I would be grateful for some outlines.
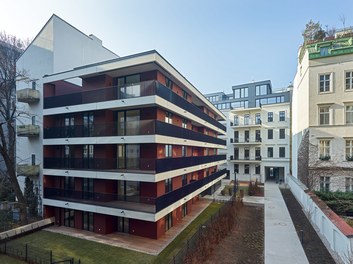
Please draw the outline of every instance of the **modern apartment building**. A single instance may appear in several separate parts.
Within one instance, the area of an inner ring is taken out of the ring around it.
[[[156,50],[148,52],[81,65],[46,73],[40,83],[40,97],[36,103],[43,116],[40,123],[35,123],[40,136],[27,137],[28,144],[39,142],[43,159],[37,163],[43,190],[44,217],[55,216],[56,224],[103,234],[122,232],[157,239],[189,213],[201,194],[211,191],[228,174],[225,169],[219,171],[218,166],[226,162],[226,156],[218,154],[218,149],[226,149],[226,141],[217,138],[217,134],[225,134],[226,128],[217,121],[225,118],[221,111],[216,108],[166,60]]]
[[[334,37],[330,37],[318,42],[306,45],[301,47],[298,54],[298,63],[293,92],[293,127],[292,131],[293,143],[292,163],[293,175],[303,181],[309,188],[334,191],[336,190],[347,191],[353,190],[353,95],[353,36],[352,29],[339,30]]]
[[[263,182],[270,179],[277,180],[285,180],[285,176],[290,173],[289,164],[290,166],[290,88],[283,89],[279,91],[274,92],[270,81],[262,81],[233,86],[232,88],[233,92],[229,94],[221,93],[216,93],[205,95],[211,102],[227,116],[226,120],[227,134],[225,138],[227,141],[227,150],[221,152],[227,155],[227,162],[226,166],[230,173],[231,179],[237,179],[241,181],[252,181],[256,180]]]

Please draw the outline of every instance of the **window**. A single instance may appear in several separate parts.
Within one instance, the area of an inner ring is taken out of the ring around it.
[[[273,129],[268,129],[268,139],[273,139]]]
[[[273,112],[268,112],[268,122],[273,122]]]
[[[326,177],[322,176],[321,178],[320,176],[320,191],[324,191],[326,192],[330,191],[330,177]]]
[[[319,109],[319,124],[322,125],[329,125],[330,121],[329,106],[320,106]]]
[[[83,113],[83,136],[85,137],[90,136],[94,136],[94,116],[93,112],[88,112],[90,113]]]
[[[187,128],[187,121],[188,120],[184,119],[182,121],[182,128]]]
[[[319,91],[320,93],[325,92],[329,92],[330,90],[330,74],[324,74],[319,76]]]
[[[346,114],[346,124],[353,124],[353,105],[347,105],[345,106]]]
[[[210,102],[213,102],[218,101],[218,95],[214,95],[216,96],[211,96],[208,98]]]
[[[279,147],[279,157],[281,158],[285,158],[285,147]]]
[[[234,109],[239,108],[248,108],[248,101],[239,101],[237,102],[232,102],[230,106]]]
[[[234,116],[234,126],[238,126],[239,124],[239,118],[236,114],[236,116]]]
[[[249,125],[250,120],[250,116],[251,115],[247,114],[245,115],[244,116],[244,125]]]
[[[172,145],[165,145],[165,157],[172,157]]]
[[[32,81],[32,89],[35,90],[36,90],[36,81]]]
[[[184,203],[182,206],[182,215],[184,218],[187,214],[188,209],[187,208],[187,203]]]
[[[82,163],[83,161],[83,167],[86,168],[92,168],[94,160],[94,145],[83,145],[83,158]]]
[[[244,164],[244,174],[249,174],[249,164]]]
[[[323,160],[329,160],[330,158],[330,140],[319,140],[319,158]]]
[[[235,173],[239,173],[239,164],[234,164],[234,171]]]
[[[74,222],[75,218],[75,214],[74,210],[70,209],[66,209],[65,207],[64,212],[64,226],[68,227],[72,227],[72,229],[75,225]]]
[[[260,174],[260,165],[256,165],[255,168],[255,174]]]
[[[188,185],[187,184],[187,175],[185,174],[183,175],[182,176],[182,186]]]
[[[267,93],[267,89],[268,85],[257,85],[256,88],[256,96],[261,95],[266,95]]]
[[[348,90],[353,90],[353,73],[352,71],[350,72],[346,72],[345,80],[346,84],[345,89]]]
[[[172,179],[170,178],[166,179],[165,180],[165,193],[171,192],[172,190]]]
[[[279,129],[279,139],[285,139],[285,129]]]
[[[238,143],[239,141],[239,131],[234,131],[234,143]]]
[[[171,80],[169,78],[165,77],[166,86],[171,89],[172,89],[173,84]]]
[[[118,84],[119,93],[118,98],[121,99],[128,98],[139,97],[141,92],[140,76],[141,75],[137,74],[136,75],[132,75],[124,77],[118,78],[117,82]]]
[[[187,152],[187,147],[186,146],[182,146],[181,153],[182,151],[182,157],[185,157]]]
[[[346,157],[347,161],[353,161],[353,139],[349,139],[351,140],[346,140]]]
[[[118,127],[118,134],[119,136],[128,135],[135,135],[139,134],[140,128],[140,110],[128,110],[126,111],[120,111],[117,113]],[[93,123],[93,117],[88,116],[85,118],[89,119],[86,121]],[[89,129],[89,125],[87,129]],[[91,119],[91,121],[88,120]]]
[[[182,97],[187,100],[188,97],[188,93],[184,90],[182,90]]]
[[[260,113],[256,113],[255,116],[255,124],[261,124],[261,117]]]
[[[85,212],[81,213],[83,214],[82,224],[82,229],[85,230],[93,232],[94,231],[93,218],[93,213],[91,212]]]
[[[279,111],[279,121],[285,121],[285,111]]]
[[[250,156],[250,150],[248,149],[244,149],[244,158],[245,160],[249,160]]]
[[[353,177],[346,177],[345,180],[345,191],[348,192],[353,192]]]
[[[170,213],[165,216],[165,231],[168,231],[173,225],[173,219],[172,212]]]
[[[258,147],[256,147],[255,150],[255,160],[261,160],[261,149]]]
[[[249,135],[250,131],[246,130],[245,132],[244,130],[244,136],[245,142],[249,142],[250,135],[249,137]]]
[[[268,158],[272,158],[273,156],[273,147],[268,147],[267,150],[267,156]]]
[[[261,131],[260,130],[256,130],[255,133],[255,141],[257,142],[261,142]]]
[[[235,99],[244,98],[248,97],[248,89],[246,86],[245,88],[241,88],[237,89],[234,90],[234,97]]]
[[[172,113],[171,113],[167,111],[166,110],[165,121],[167,123],[172,124]]]

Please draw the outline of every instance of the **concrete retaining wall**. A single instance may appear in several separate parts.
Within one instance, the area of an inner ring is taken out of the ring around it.
[[[53,217],[51,218],[47,218],[34,223],[23,226],[13,229],[0,233],[0,241],[6,239],[12,238],[41,229],[47,226],[54,224],[55,220],[55,218]]]
[[[352,263],[353,259],[353,228],[349,227],[347,223],[337,215],[325,205],[319,203],[318,198],[314,195],[308,192],[308,189],[296,178],[292,176],[287,176],[287,183],[290,187],[291,191],[303,208],[308,217],[319,232],[327,241],[332,250],[342,259],[344,263]]]

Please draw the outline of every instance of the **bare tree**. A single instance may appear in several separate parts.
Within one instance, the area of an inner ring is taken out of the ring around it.
[[[306,25],[305,29],[302,34],[302,35],[304,39],[304,43],[306,43],[312,41],[322,40],[325,36],[325,32],[322,28],[320,23],[318,22],[314,23],[311,19]]]
[[[5,174],[10,182],[15,195],[17,198],[20,205],[20,214],[21,222],[25,222],[27,219],[26,206],[27,203],[21,190],[16,175],[15,153],[16,145],[16,131],[15,127],[17,118],[19,114],[16,109],[15,95],[16,93],[16,80],[25,77],[26,73],[22,70],[16,69],[16,61],[20,56],[26,45],[25,42],[15,36],[6,34],[5,32],[1,32],[0,35],[0,154],[4,162],[6,172]]]
[[[345,26],[346,18],[344,14],[343,14],[339,16],[339,18],[343,25],[344,30],[345,28]]]

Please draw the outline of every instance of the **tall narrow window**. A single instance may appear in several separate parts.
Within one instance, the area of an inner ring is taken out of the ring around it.
[[[68,137],[74,136],[74,117],[72,116],[66,116],[64,120],[65,132],[65,136]]]
[[[273,112],[268,112],[268,122],[273,122]]]
[[[172,89],[173,85],[172,81],[169,79],[169,78],[165,77],[165,81],[166,85],[168,88]]]
[[[255,165],[255,174],[258,174],[259,176],[260,172],[260,165]]]
[[[345,180],[345,191],[348,192],[353,192],[353,177],[346,177]]]
[[[320,94],[322,92],[329,92],[330,90],[330,74],[321,74],[323,75],[319,75],[319,90]]]
[[[246,130],[245,132],[244,130],[244,138],[245,142],[249,142],[250,138],[250,134],[249,136],[250,132],[251,131]]]
[[[167,111],[166,110],[165,121],[167,123],[172,124],[172,113],[171,113]]]
[[[239,131],[237,130],[238,131],[234,131],[234,143],[238,143],[239,141]]]
[[[260,113],[256,113],[255,116],[255,123],[257,124],[261,124],[261,114]]]
[[[245,115],[244,116],[244,125],[249,125],[250,121],[250,116],[251,115],[247,114]]]
[[[172,190],[172,179],[170,178],[166,179],[165,180],[165,193],[171,192]]]
[[[183,175],[182,176],[182,186],[188,185],[187,184],[187,175],[185,174]]]
[[[285,139],[285,129],[279,129],[279,139]]]
[[[187,121],[188,120],[184,119],[182,121],[182,128],[187,128]]]
[[[347,105],[345,106],[346,114],[346,124],[353,124],[353,104],[349,105]]]
[[[172,145],[165,145],[165,157],[172,157]]]
[[[239,164],[234,164],[234,171],[235,173],[239,173]]]
[[[285,111],[279,111],[279,121],[285,121]]]
[[[182,97],[187,100],[188,98],[188,93],[184,90],[182,90]]]
[[[118,83],[119,95],[119,99],[124,99],[128,98],[139,97],[141,93],[140,74],[135,74],[137,75],[132,75],[118,78]]]
[[[273,139],[273,129],[268,129],[268,139]]]
[[[245,150],[244,148],[244,158],[245,160],[249,160],[250,158],[250,151],[247,147]]]
[[[172,212],[168,214],[164,217],[165,219],[165,231],[169,230],[173,225],[173,219]]]
[[[279,157],[281,158],[285,158],[285,147],[279,147]]]
[[[330,177],[327,177],[324,176],[320,177],[320,191],[322,191],[329,192],[330,190]]]
[[[261,148],[257,147],[255,149],[255,160],[261,160]]]
[[[319,140],[319,158],[323,160],[329,160],[330,158],[330,140]]]
[[[249,170],[250,165],[248,164],[244,164],[244,174],[249,174],[250,172],[250,168]]]
[[[268,158],[272,158],[273,156],[273,147],[268,147],[267,150],[267,156]]]
[[[94,168],[94,145],[83,145],[83,167],[86,168]]]
[[[353,161],[353,139],[348,139],[350,140],[346,140],[346,160],[349,161]]]
[[[256,142],[261,142],[261,131],[260,130],[256,130],[255,133],[255,138]]]
[[[234,126],[238,126],[239,124],[239,118],[236,114],[236,116],[234,116]]]
[[[93,112],[88,112],[90,113],[83,113],[83,136],[86,137],[94,136],[94,116]]]
[[[94,230],[93,217],[93,213],[91,212],[84,212],[83,211],[82,216],[83,214],[82,225],[83,223],[82,228],[84,230],[93,232]]]
[[[329,125],[330,123],[330,119],[329,108],[331,107],[327,106],[320,106],[319,109],[319,119],[320,125]]]
[[[182,154],[181,152],[182,156],[182,157],[186,157],[187,155],[187,147],[186,146],[182,146],[181,149]]]
[[[346,84],[345,86],[346,90],[353,90],[353,73],[351,70],[350,72],[346,72],[345,84]]]
[[[74,210],[70,209],[66,209],[65,207],[64,212],[64,226],[68,227],[72,227],[73,229],[74,225],[74,218],[75,220],[74,213],[75,213]]]

